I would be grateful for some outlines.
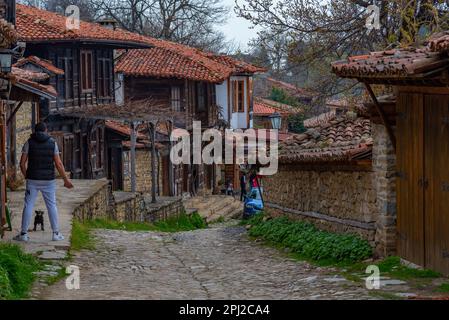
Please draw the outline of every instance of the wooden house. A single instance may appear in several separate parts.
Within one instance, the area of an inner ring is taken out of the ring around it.
[[[21,41],[26,42],[25,57],[38,56],[64,72],[54,74],[49,80],[49,84],[55,87],[58,93],[57,99],[52,102],[41,101],[38,107],[40,120],[46,121],[49,125],[49,129],[56,138],[61,149],[66,169],[71,172],[73,178],[99,178],[107,176],[108,156],[104,141],[105,130],[104,121],[70,115],[75,111],[84,108],[89,108],[101,105],[111,105],[115,103],[114,86],[114,49],[146,48],[150,46],[139,35],[116,29],[109,29],[98,24],[80,21],[79,28],[70,29],[67,24],[67,18],[58,14],[23,5],[17,4],[16,28]],[[34,64],[31,60],[27,64]]]
[[[384,174],[379,177],[385,185],[385,190],[379,197],[379,201],[385,209],[384,230],[379,236],[389,243],[401,257],[418,265],[449,274],[449,169],[447,162],[449,155],[449,72],[449,34],[437,34],[431,39],[426,47],[391,50],[354,57],[333,64],[333,71],[341,77],[352,78],[364,83],[373,101],[371,105],[377,113],[376,121],[382,122],[392,155],[385,154],[383,161],[387,160]],[[383,100],[377,98],[371,85],[384,85],[393,88],[394,99]]]
[[[256,67],[221,56],[217,56],[186,46],[171,42],[148,38],[146,39],[153,47],[149,49],[135,50],[120,53],[116,67],[116,95],[118,103],[124,103],[128,101],[150,99],[156,103],[167,106],[168,110],[186,115],[174,123],[174,127],[191,130],[193,121],[200,121],[202,129],[222,127],[223,112],[218,95],[219,88],[236,74],[236,65],[244,65],[247,69]],[[177,166],[170,178],[168,174],[170,170],[169,148],[168,145],[161,159],[162,172],[167,175],[163,180],[162,195],[180,195],[184,193],[198,194],[204,192],[208,193],[213,192],[217,184],[217,167],[213,165],[187,165]],[[245,91],[241,90],[241,102],[245,109],[245,124],[244,128],[248,127],[250,104],[249,82],[244,80]],[[238,73],[245,79],[249,79],[249,71]],[[165,129],[165,144],[167,145],[169,133]],[[228,106],[226,102],[226,111]]]

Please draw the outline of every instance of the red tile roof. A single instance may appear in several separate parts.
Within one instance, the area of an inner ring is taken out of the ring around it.
[[[16,76],[25,79],[38,82],[47,80],[51,77],[48,74],[40,72],[35,72],[28,70],[26,70],[12,66],[12,73]]]
[[[449,49],[449,31],[444,31],[446,32],[436,34],[432,37],[431,38],[429,42],[429,49],[435,52],[439,52],[448,51]]]
[[[29,79],[28,80],[29,76],[25,76],[21,73],[20,69],[14,68],[12,73],[10,77],[12,84],[21,88],[27,91],[42,92],[38,94],[47,98],[57,98],[57,93],[54,87],[50,85],[45,85]]]
[[[444,54],[440,52],[436,52],[432,51],[427,48],[408,48],[406,49],[399,49],[377,52],[373,52],[367,55],[355,56],[351,57],[346,60],[334,62],[332,65],[332,71],[341,77],[351,78],[366,79],[372,78],[376,79],[401,79],[406,78],[410,79],[422,77],[429,72],[437,70],[449,64],[449,58]],[[439,44],[434,44],[435,47],[439,47]]]
[[[73,41],[85,41],[101,42],[122,47],[148,47],[142,36],[119,29],[114,30],[103,27],[96,23],[92,23],[80,21],[80,30],[69,30],[66,26],[66,17],[55,13],[28,6],[16,4],[16,29],[20,40],[28,42],[50,42]]]
[[[106,128],[107,128],[114,131],[126,136],[130,137],[131,135],[131,131],[130,127],[122,123],[116,121],[110,120],[106,120],[105,123]],[[137,134],[137,139],[145,139],[148,137],[147,136],[139,132]]]
[[[370,120],[363,118],[356,118],[346,115],[331,120],[327,122],[320,123],[315,127],[302,134],[296,134],[280,144],[279,159],[281,163],[303,163],[326,162],[345,162],[353,160],[367,159],[371,158],[373,140],[371,134],[371,125]]]
[[[51,63],[53,62],[34,56],[28,56],[30,57],[23,58],[14,64],[15,67],[23,67],[27,65],[28,64],[32,64],[36,66],[46,72],[52,75],[63,75],[64,71],[63,70],[58,68]]]
[[[267,72],[267,69],[253,65],[244,61],[238,60],[230,56],[226,55],[219,55],[211,53],[204,53],[208,58],[213,60],[232,69],[234,73],[239,74],[252,74],[256,73]]]
[[[173,49],[162,47],[156,47],[150,49],[130,50],[121,56],[115,68],[115,71],[129,76],[186,79],[196,81],[203,81],[215,83],[223,82],[230,74],[232,71],[208,62],[205,63],[196,58],[196,54],[184,54]]]
[[[253,112],[255,116],[268,116],[277,112],[283,115],[288,115],[301,112],[303,110],[293,108],[294,107],[267,99],[255,98],[254,103]]]
[[[152,49],[130,50],[122,55],[116,66],[116,71],[132,76],[139,76],[168,78],[187,79],[195,81],[203,81],[217,83],[221,83],[233,74],[243,70],[247,73],[254,73],[263,70],[244,62],[238,61],[230,57],[222,56],[218,56],[210,53],[206,53],[198,49],[177,43],[148,37],[145,37],[145,41],[154,47]]]

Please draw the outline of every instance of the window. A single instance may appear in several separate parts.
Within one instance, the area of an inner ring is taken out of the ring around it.
[[[93,88],[93,71],[92,73],[93,67],[93,56],[92,51],[86,51],[82,50],[81,53],[81,75],[80,73],[81,81],[81,87],[82,91],[86,92],[87,91],[91,91]]]
[[[73,85],[74,85],[73,76],[74,72],[73,65],[73,57],[68,56],[58,58],[58,66],[64,70],[64,75],[58,76],[58,89],[60,96],[62,96],[64,100],[70,100],[74,98]]]
[[[111,64],[112,64],[111,59],[107,58],[99,58],[98,61],[98,96],[101,97],[110,97],[111,95],[111,69],[112,71]]]
[[[245,97],[244,90],[244,81],[232,81],[233,95],[233,112],[241,112],[241,113],[245,112],[245,108],[244,97]]]
[[[171,87],[171,102],[172,110],[176,112],[180,112],[182,111],[181,100],[181,88],[178,86],[175,86]]]
[[[197,83],[197,111],[205,111],[206,109],[206,84],[204,83]]]

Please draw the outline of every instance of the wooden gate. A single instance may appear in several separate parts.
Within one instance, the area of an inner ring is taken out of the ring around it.
[[[449,273],[449,148],[449,95],[429,95],[401,92],[398,97],[397,110],[397,173],[398,243],[398,251],[400,256],[419,265],[445,273]]]
[[[424,184],[425,194],[425,218],[424,222],[425,226],[425,249],[426,267],[428,267],[449,274],[449,95],[430,95],[424,97],[425,123],[425,150],[424,154],[425,172],[425,180]]]

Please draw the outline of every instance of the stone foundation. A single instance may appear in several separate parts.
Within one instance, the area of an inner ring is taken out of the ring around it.
[[[144,206],[143,198],[141,194],[137,193],[136,194],[124,192],[114,192],[115,203],[114,218],[116,220],[122,222],[126,221],[131,222],[142,221],[144,213],[145,213]]]
[[[303,171],[297,166],[285,166],[281,165],[278,175],[264,179],[264,195],[268,212],[275,215],[286,214],[293,218],[312,222],[322,229],[333,232],[358,234],[375,246],[375,226],[379,213],[377,208],[376,187],[373,171],[357,171],[353,172],[339,171]]]
[[[372,124],[372,132],[374,141],[373,150],[373,167],[375,174],[375,178],[377,198],[377,204],[379,215],[376,224],[376,251],[381,256],[395,255],[396,251],[396,220],[397,216],[396,203],[396,155],[388,136],[386,129],[383,125],[378,125]]]
[[[80,221],[84,221],[99,218],[111,218],[110,205],[109,206],[110,192],[110,188],[109,183],[105,178],[100,180],[92,180],[92,184],[96,184],[95,192],[92,193],[88,199],[75,209],[73,213],[74,217]]]
[[[145,198],[145,221],[150,222],[162,221],[172,217],[178,216],[185,211],[183,203],[182,198],[174,198],[170,197],[162,198],[158,198],[158,203],[154,204],[151,203],[151,198],[147,196]]]

